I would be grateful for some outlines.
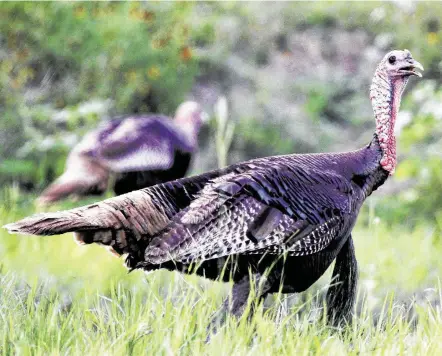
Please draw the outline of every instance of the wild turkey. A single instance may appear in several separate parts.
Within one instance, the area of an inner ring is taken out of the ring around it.
[[[150,271],[160,268],[198,274],[207,278],[234,281],[232,303],[227,299],[222,309],[238,316],[243,313],[249,294],[253,289],[258,300],[273,292],[293,293],[306,290],[322,275],[334,260],[333,283],[327,294],[328,310],[328,321],[336,326],[348,318],[353,306],[357,281],[357,265],[351,233],[363,201],[393,173],[396,163],[396,149],[393,129],[402,93],[410,76],[422,76],[415,68],[424,69],[412,57],[408,50],[396,50],[387,54],[377,67],[370,91],[370,95],[376,120],[376,130],[372,140],[365,148],[345,153],[297,154],[255,159],[196,176],[165,183],[73,210],[36,215],[5,226],[10,232],[43,235],[52,235],[74,231],[76,240],[81,244],[100,243],[118,255],[127,254],[126,264],[129,269],[142,269]]]
[[[87,134],[83,139],[70,153],[67,160],[65,172],[43,192],[39,199],[40,203],[48,203],[56,201],[71,194],[82,195],[102,194],[107,188],[110,174],[116,174],[113,190],[118,195],[149,186],[184,177],[190,164],[192,154],[196,151],[198,133],[205,115],[198,104],[194,102],[185,102],[178,107],[174,121],[167,117],[160,115],[135,115],[117,118],[106,123],[101,127]]]

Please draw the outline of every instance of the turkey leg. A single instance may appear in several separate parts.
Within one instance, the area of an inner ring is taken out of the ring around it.
[[[259,273],[249,275],[245,276],[233,285],[231,296],[227,297],[219,311],[216,312],[211,321],[208,328],[208,332],[216,332],[217,330],[225,321],[227,313],[229,313],[238,318],[242,316],[247,306],[247,303],[250,293],[254,292],[256,296],[256,300],[260,301],[264,299],[270,290],[271,284],[267,276],[264,276]],[[257,306],[255,302],[251,305],[251,309],[249,313],[249,318],[253,317],[254,309]]]
[[[352,309],[354,305],[356,294],[358,275],[358,270],[352,236],[350,235],[338,254],[336,258],[336,262],[333,271],[332,282],[328,290],[326,299],[327,303],[327,320],[329,325],[338,326],[343,322],[350,322]]]

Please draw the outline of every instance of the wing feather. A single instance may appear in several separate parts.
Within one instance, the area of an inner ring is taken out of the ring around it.
[[[306,173],[298,176],[284,174],[282,169],[276,170],[263,168],[238,174],[231,173],[215,179],[205,186],[189,206],[174,217],[166,229],[152,241],[146,250],[145,259],[153,264],[160,264],[172,259],[182,262],[210,259],[238,253],[281,253],[287,250],[290,254],[301,255],[315,253],[327,247],[332,240],[338,235],[351,216],[349,209],[352,197],[345,195],[352,190],[344,184],[340,186],[330,182],[329,173],[315,176],[312,180]],[[260,239],[249,238],[258,232]]]

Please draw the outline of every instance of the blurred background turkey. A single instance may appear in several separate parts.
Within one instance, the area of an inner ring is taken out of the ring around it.
[[[197,148],[198,133],[206,115],[197,103],[189,101],[179,105],[174,120],[162,115],[135,115],[114,119],[105,123],[99,128],[86,134],[80,143],[76,145],[67,158],[65,172],[41,194],[37,201],[41,204],[47,204],[61,199],[70,195],[100,195],[107,189],[110,176],[113,172],[113,190],[117,195],[184,177],[189,167],[191,159]]]
[[[393,48],[407,49],[425,66],[424,78],[410,82],[403,96],[400,113],[396,125],[399,158],[395,174],[363,207],[353,234],[360,267],[359,312],[367,316],[366,335],[376,335],[351,341],[363,351],[391,350],[402,345],[412,352],[440,353],[442,337],[436,334],[442,324],[439,313],[430,318],[428,303],[437,311],[440,301],[442,206],[442,91],[441,87],[442,53],[441,2],[393,1],[389,2],[238,3],[148,3],[142,2],[58,3],[6,2],[0,4],[0,195],[0,221],[4,224],[43,210],[32,205],[42,191],[63,174],[68,153],[92,130],[116,116],[150,113],[172,116],[182,101],[196,101],[212,116],[220,116],[214,108],[221,95],[226,97],[228,126],[220,119],[200,128],[199,147],[186,175],[192,175],[251,158],[290,153],[349,151],[361,147],[373,137],[373,113],[367,96],[373,71],[381,57]],[[119,354],[135,350],[164,353],[193,351],[193,340],[205,332],[203,323],[227,294],[228,288],[167,272],[146,277],[137,272],[127,275],[121,262],[100,249],[77,247],[69,236],[52,239],[14,238],[0,231],[1,284],[0,316],[9,323],[0,322],[1,345],[12,345],[25,353],[30,341],[44,353],[110,349]],[[331,270],[308,292],[270,306],[283,327],[279,328],[258,313],[257,336],[250,342],[248,329],[240,323],[217,345],[201,346],[200,353],[247,353],[252,344],[262,353],[327,349],[339,354],[351,347],[306,322],[295,332],[285,318],[300,309],[300,319],[311,317],[314,303],[320,313]],[[410,319],[392,318],[385,333],[371,330],[371,319],[381,318],[385,298],[393,289],[392,308]],[[102,198],[88,197],[80,201],[67,199],[44,212],[76,207]],[[117,311],[124,302],[134,306],[123,316]],[[54,314],[41,307],[50,299]],[[76,322],[67,322],[66,310]],[[156,295],[170,296],[169,303]],[[48,319],[53,315],[59,322],[54,324]],[[434,340],[430,346],[421,340]]]

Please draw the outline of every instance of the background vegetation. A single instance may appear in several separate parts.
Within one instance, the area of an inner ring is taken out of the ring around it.
[[[397,133],[399,164],[394,178],[367,202],[356,229],[356,249],[362,271],[356,323],[342,335],[326,328],[321,319],[323,298],[329,273],[310,292],[290,298],[275,296],[250,323],[233,321],[208,346],[204,342],[208,319],[226,294],[227,286],[162,271],[146,276],[137,271],[128,275],[120,262],[98,247],[79,248],[66,236],[58,238],[27,238],[0,232],[0,354],[94,353],[229,354],[317,353],[438,354],[442,349],[441,287],[442,181],[442,90],[441,86],[442,54],[441,4],[432,2],[350,3],[194,3],[53,3],[11,2],[0,4],[0,185],[0,225],[36,212],[32,202],[42,188],[63,170],[66,154],[87,130],[113,115],[151,111],[171,114],[182,100],[194,97],[210,111],[226,112],[218,98],[227,96],[229,118],[202,132],[200,153],[194,163],[193,173],[213,168],[217,164],[279,153],[355,149],[370,140],[374,126],[367,90],[377,61],[391,48],[408,48],[425,67],[424,78],[410,82],[402,104]],[[225,152],[223,137],[232,143],[229,154],[216,157],[217,149]],[[85,204],[91,199],[54,206],[53,210]]]
[[[197,69],[189,44],[190,34],[188,15],[191,5],[187,4],[160,6],[136,3],[104,3],[100,2],[60,3],[10,3],[1,4],[0,25],[2,55],[0,84],[3,89],[0,96],[2,114],[0,155],[7,160],[2,164],[2,180],[12,178],[35,184],[44,184],[62,170],[66,153],[82,134],[96,126],[98,121],[111,113],[158,112],[171,113],[190,89]],[[54,171],[49,178],[48,171]]]

